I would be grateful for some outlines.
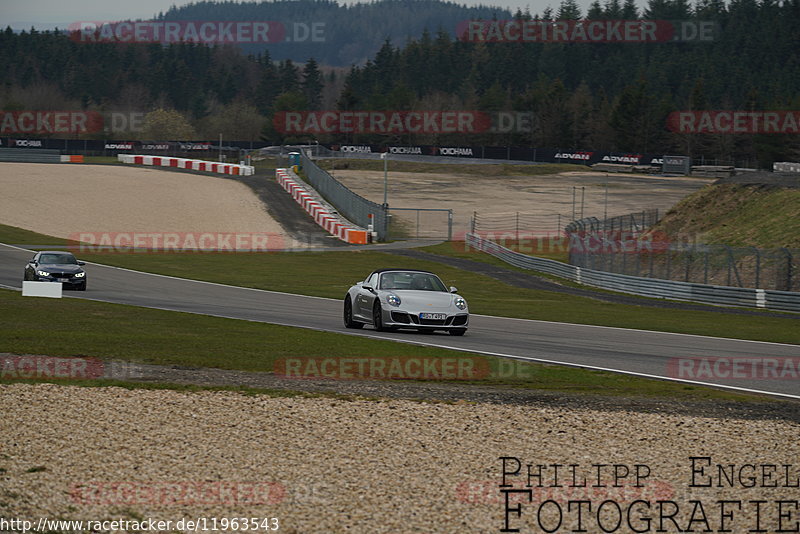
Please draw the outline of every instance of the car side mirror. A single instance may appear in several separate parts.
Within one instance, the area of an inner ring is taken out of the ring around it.
[[[366,283],[361,285],[362,288],[368,291],[373,291],[373,287],[370,285]]]
[[[457,293],[458,291],[458,289],[456,287],[452,286],[450,286],[450,293]]]
[[[82,266],[86,265],[85,264],[85,262],[81,261],[77,261],[77,265]]]

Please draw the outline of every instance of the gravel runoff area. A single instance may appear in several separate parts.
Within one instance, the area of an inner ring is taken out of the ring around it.
[[[495,176],[489,173],[479,176],[472,174],[397,172],[392,171],[390,161],[388,176],[388,201],[391,208],[426,208],[453,209],[454,235],[464,234],[474,210],[483,216],[508,215],[507,231],[515,228],[514,212],[537,215],[536,228],[521,228],[538,233],[555,232],[570,220],[573,208],[573,187],[577,187],[576,194],[576,216],[580,216],[581,202],[581,187],[585,187],[583,215],[602,218],[606,210],[606,183],[608,183],[608,200],[607,211],[609,216],[621,215],[652,208],[666,211],[684,197],[712,182],[710,179],[592,172],[566,172],[554,175],[524,176]],[[342,170],[336,169],[335,178],[357,193],[377,203],[383,203],[383,171]],[[423,215],[423,225],[442,224],[441,216]],[[414,215],[397,212],[393,216],[405,218],[409,227],[415,227]]]
[[[0,223],[18,227],[61,238],[69,238],[76,233],[185,232],[272,233],[279,242],[286,241],[287,235],[279,224],[268,214],[259,198],[245,185],[234,180],[201,174],[168,171],[150,168],[107,165],[0,163]]]
[[[92,520],[179,520],[183,518],[279,518],[281,532],[497,532],[503,527],[504,504],[500,490],[503,470],[515,489],[525,489],[527,465],[532,464],[531,501],[519,493],[511,502],[523,497],[521,518],[511,513],[511,524],[524,532],[540,532],[537,517],[550,529],[557,524],[557,508],[564,513],[560,533],[578,529],[575,500],[592,500],[591,513],[584,509],[582,528],[599,533],[597,508],[608,499],[598,517],[606,528],[613,527],[621,509],[623,524],[612,532],[629,532],[627,510],[632,509],[631,524],[641,532],[656,532],[658,519],[646,531],[639,518],[647,513],[638,499],[653,502],[649,516],[671,515],[683,529],[700,502],[712,530],[720,528],[720,500],[742,501],[724,508],[733,515],[724,525],[738,533],[755,527],[757,500],[765,500],[758,511],[761,529],[793,528],[800,513],[796,504],[778,504],[781,499],[796,503],[800,425],[783,419],[755,419],[581,407],[460,402],[444,403],[252,396],[231,392],[190,392],[17,384],[0,386],[0,511],[3,517],[37,520],[41,517]],[[734,470],[730,483],[719,473],[718,464]],[[561,464],[558,488],[553,486],[553,464]],[[544,488],[536,488],[539,465],[551,465],[541,470]],[[667,518],[663,532],[678,532]],[[578,485],[586,478],[588,487],[572,487],[573,474]],[[659,511],[657,500],[674,501]],[[694,531],[702,531],[706,524],[694,522]],[[519,459],[522,475],[514,476]],[[693,482],[713,487],[689,487]]]

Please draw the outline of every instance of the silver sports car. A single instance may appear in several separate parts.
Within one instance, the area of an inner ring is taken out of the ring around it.
[[[462,336],[468,328],[469,314],[467,304],[464,298],[457,294],[457,289],[452,286],[448,289],[438,276],[428,271],[401,269],[380,269],[373,272],[362,282],[358,282],[349,289],[344,300],[344,323],[347,328],[361,328],[366,324],[371,324],[378,331],[410,328],[422,331],[446,330],[452,335]]]

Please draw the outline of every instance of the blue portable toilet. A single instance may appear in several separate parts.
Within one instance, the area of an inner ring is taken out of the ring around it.
[[[289,160],[289,164],[296,172],[300,167],[300,153],[296,152],[291,152],[288,154]]]

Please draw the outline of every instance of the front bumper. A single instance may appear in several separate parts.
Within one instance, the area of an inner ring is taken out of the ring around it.
[[[388,327],[399,328],[432,329],[449,330],[455,328],[467,328],[469,321],[469,312],[464,312],[455,313],[439,312],[446,313],[447,317],[443,320],[425,319],[420,318],[420,312],[412,312],[394,309],[383,310],[384,325]]]
[[[81,287],[86,283],[86,276],[82,277],[68,276],[70,277],[52,276],[45,277],[38,275],[34,275],[33,281],[51,282],[58,283],[58,282],[62,283],[62,287],[66,289],[71,289]]]

